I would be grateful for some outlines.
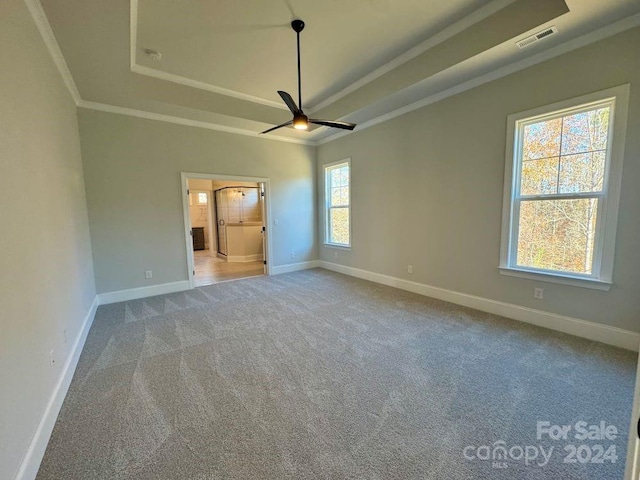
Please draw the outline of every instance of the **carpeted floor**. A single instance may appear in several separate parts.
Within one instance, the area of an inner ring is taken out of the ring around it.
[[[259,277],[203,287],[188,292],[99,307],[76,372],[38,474],[38,479],[447,479],[622,479],[637,360],[633,353],[318,269],[271,277]],[[536,439],[537,421],[569,426],[581,421],[615,426],[620,433],[615,439],[576,441],[573,428],[567,440]],[[567,445],[583,445],[579,459],[594,458],[596,463],[564,463]],[[507,446],[507,458],[494,463],[485,456],[500,440]],[[539,447],[552,452],[546,463]],[[617,460],[613,462],[610,445],[616,446]],[[602,445],[609,455],[600,455],[597,445]],[[527,467],[519,449],[528,452]],[[534,447],[539,457],[532,461]]]

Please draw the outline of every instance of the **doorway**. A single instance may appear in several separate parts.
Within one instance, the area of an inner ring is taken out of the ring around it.
[[[269,245],[267,232],[268,218],[268,179],[259,177],[241,177],[223,175],[182,173],[183,201],[185,217],[185,234],[187,250],[187,266],[191,288],[244,278],[268,274],[269,264]]]

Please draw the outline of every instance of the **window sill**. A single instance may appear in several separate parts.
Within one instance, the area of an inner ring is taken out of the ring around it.
[[[335,248],[345,250],[351,250],[351,245],[344,245],[331,243],[325,242],[322,244],[326,247]]]
[[[553,273],[539,272],[509,267],[499,266],[500,274],[504,275],[517,277],[553,283],[573,286],[604,291],[609,291],[611,287],[612,283],[607,281],[600,280],[568,275],[562,275]]]

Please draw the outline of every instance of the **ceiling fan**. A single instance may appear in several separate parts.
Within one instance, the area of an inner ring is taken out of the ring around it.
[[[297,62],[298,84],[298,104],[297,106],[290,94],[284,91],[277,91],[293,115],[293,119],[280,125],[274,127],[261,132],[261,134],[268,133],[277,129],[291,125],[298,130],[307,130],[310,123],[334,128],[338,128],[348,130],[353,130],[357,124],[339,121],[332,121],[308,118],[304,113],[302,109],[301,90],[300,59],[300,33],[304,28],[305,24],[302,20],[296,19],[291,22],[292,29],[296,32],[297,40]]]

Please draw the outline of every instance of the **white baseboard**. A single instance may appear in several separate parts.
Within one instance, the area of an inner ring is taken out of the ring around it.
[[[275,275],[308,269],[320,267],[320,260],[312,260],[314,261],[309,261],[283,265],[276,266],[272,266],[270,270],[270,274]]]
[[[31,480],[35,479],[58,416],[72,379],[89,331],[92,325],[99,302],[96,295],[88,312],[85,317],[81,328],[76,338],[71,351],[66,361],[33,437],[14,480]]]
[[[228,263],[241,262],[247,262],[262,261],[263,259],[263,255],[261,254],[251,254],[253,255],[237,256],[227,256],[226,258]]]
[[[185,280],[174,282],[142,287],[124,290],[109,292],[98,294],[99,304],[102,305],[132,300],[181,291],[189,290],[189,282]]]
[[[550,329],[634,351],[638,351],[640,346],[640,333],[601,324],[520,306],[432,286],[360,269],[319,260],[319,266],[326,269],[426,296],[453,303]]]

